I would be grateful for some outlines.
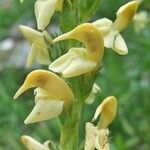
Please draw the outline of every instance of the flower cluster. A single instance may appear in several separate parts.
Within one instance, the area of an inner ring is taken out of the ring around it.
[[[128,49],[124,40],[120,33],[123,30],[128,26],[135,14],[138,6],[137,1],[132,1],[119,8],[117,12],[117,17],[114,22],[106,18],[100,19],[91,23],[84,23],[80,24],[70,31],[60,35],[53,39],[49,35],[45,29],[50,22],[52,17],[56,11],[63,13],[64,0],[37,0],[35,3],[35,16],[36,18],[38,31],[26,26],[20,25],[19,29],[23,35],[29,42],[31,46],[27,61],[27,67],[32,67],[33,64],[37,63],[49,65],[49,71],[47,70],[38,69],[31,72],[26,78],[23,84],[15,94],[14,99],[15,99],[28,89],[35,88],[34,92],[35,96],[35,106],[25,121],[26,124],[37,122],[53,118],[59,116],[63,131],[65,127],[70,128],[75,124],[79,124],[80,114],[84,102],[92,103],[95,97],[95,95],[100,89],[95,83],[95,77],[102,65],[102,60],[105,48],[111,48],[121,55],[124,55],[128,53]],[[109,150],[108,135],[109,133],[108,126],[114,119],[116,115],[117,105],[116,97],[110,96],[103,101],[97,109],[92,122],[96,120],[100,114],[100,120],[96,126],[91,122],[86,123],[86,131],[85,150],[94,150],[95,148],[99,150]],[[55,44],[64,40],[74,40],[80,44],[67,49],[67,52],[53,61],[51,59],[48,47],[52,47],[50,51],[54,51]],[[23,136],[22,139],[23,142],[29,150],[36,149],[41,149],[45,150],[50,149],[46,144],[42,144],[36,141],[32,138],[28,136]],[[64,150],[66,145],[64,131],[61,136],[61,145]],[[72,6],[75,2],[67,0],[67,4]],[[75,79],[80,78],[83,79],[79,82]],[[77,86],[84,87],[81,91]],[[67,136],[70,138],[74,138],[74,136]],[[69,144],[73,144],[68,141]]]

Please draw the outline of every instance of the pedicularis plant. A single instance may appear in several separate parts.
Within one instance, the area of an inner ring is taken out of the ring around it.
[[[26,78],[23,84],[15,94],[14,99],[18,98],[22,93],[31,88],[35,88],[34,92],[35,96],[35,105],[32,111],[26,119],[25,124],[33,123],[50,119],[59,116],[61,131],[60,143],[56,145],[53,141],[46,141],[43,145],[29,136],[25,135],[21,138],[26,148],[30,150],[53,150],[57,149],[66,150],[80,150],[78,149],[92,150],[96,149],[101,150],[109,150],[109,144],[108,139],[109,133],[108,126],[114,119],[116,115],[117,101],[114,96],[110,96],[103,100],[101,104],[97,108],[94,116],[91,122],[87,122],[85,125],[85,129],[86,133],[84,143],[83,145],[79,145],[78,140],[79,125],[83,106],[86,103],[90,104],[94,101],[96,93],[100,90],[99,86],[95,83],[96,78],[99,74],[102,64],[102,60],[105,48],[111,48],[121,55],[127,55],[128,50],[124,40],[120,33],[123,30],[128,26],[133,17],[136,12],[138,5],[137,1],[132,1],[120,7],[116,14],[116,19],[114,22],[106,18],[100,19],[90,23],[91,16],[95,13],[99,0],[89,0],[85,1],[77,0],[36,0],[34,8],[38,31],[26,26],[20,25],[19,28],[24,37],[28,40],[31,46],[27,61],[27,67],[32,67],[34,63],[50,65],[47,70],[38,69],[31,72]],[[46,26],[51,25],[50,21],[54,14],[57,14],[58,23],[57,23],[60,34],[59,36],[46,32]],[[100,117],[100,118],[96,126],[92,123]]]

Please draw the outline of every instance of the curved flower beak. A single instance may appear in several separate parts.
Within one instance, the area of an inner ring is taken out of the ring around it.
[[[28,57],[26,66],[29,67],[36,61],[38,61],[40,63],[44,64],[48,64],[49,62],[49,54],[47,48],[47,46],[44,40],[42,33],[39,32],[33,29],[26,26],[20,25],[19,28],[24,37],[30,42],[31,46],[30,51]]]
[[[129,2],[121,7],[119,9],[116,14],[117,14],[117,18],[113,24],[113,28],[120,32],[121,31],[127,27],[133,18],[137,10],[138,6],[138,1],[133,1]]]
[[[116,115],[117,105],[117,101],[115,97],[111,96],[110,96],[105,99],[103,101],[98,107],[96,110],[95,114],[92,120],[93,121],[95,121],[99,115],[101,116],[100,119],[98,126],[101,130],[103,127],[103,129],[107,128],[109,124],[113,121]]]
[[[89,23],[85,23],[83,24],[82,24],[78,26],[74,29],[71,31],[61,35],[56,38],[51,42],[54,43],[55,43],[59,41],[70,39],[74,39],[79,41],[83,43],[85,46],[87,50],[91,55],[92,58],[92,54],[93,56],[94,54],[93,59],[98,62],[102,59],[104,51],[104,47],[103,40],[101,33],[95,26]]]
[[[37,0],[35,3],[35,15],[36,17],[38,30],[44,30],[45,28],[49,23],[55,11],[55,10],[60,11],[62,10],[63,2],[63,0]]]
[[[23,135],[21,138],[21,140],[24,145],[27,149],[28,150],[51,150],[45,145],[40,143],[31,137],[27,135]]]
[[[15,99],[24,92],[29,89],[35,87],[39,87],[47,92],[52,98],[64,100],[72,100],[74,97],[72,90],[70,88],[60,77],[53,73],[49,71],[41,70],[34,70],[29,74],[23,84],[20,88],[16,93],[14,97],[14,99]]]

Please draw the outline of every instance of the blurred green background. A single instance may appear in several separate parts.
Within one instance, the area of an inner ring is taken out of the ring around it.
[[[86,105],[82,114],[81,137],[82,139],[84,136],[84,123],[92,119],[96,106],[100,103],[101,100],[110,95],[113,95],[117,97],[119,105],[116,119],[110,127],[110,141],[112,150],[150,150],[150,72],[150,23],[147,23],[140,33],[135,33],[133,21],[128,28],[122,34],[127,44],[130,53],[126,56],[120,56],[110,49],[106,50],[103,62],[103,67],[101,72],[101,76],[98,77],[97,82],[100,86],[102,90],[100,94],[97,95],[95,102],[91,105]],[[31,71],[25,68],[25,64],[29,47],[28,43],[23,39],[18,30],[18,24],[24,24],[30,26],[35,27],[35,20],[33,7],[35,0],[27,0],[21,5],[18,0],[0,0],[0,150],[18,150],[23,149],[20,139],[21,135],[28,134],[40,141],[43,142],[49,139],[58,142],[60,133],[57,118],[40,123],[28,125],[24,125],[23,121],[27,116],[33,107],[34,103],[33,91],[30,90],[20,97],[18,101],[13,101],[13,95],[22,83],[26,76]],[[113,20],[115,19],[115,13],[119,7],[127,2],[126,0],[101,0],[101,1],[96,14],[92,20],[99,18],[106,17]],[[144,10],[150,13],[150,0],[145,0],[140,6],[138,11]],[[149,22],[150,16],[146,18]],[[55,28],[55,24],[53,22],[53,28]]]

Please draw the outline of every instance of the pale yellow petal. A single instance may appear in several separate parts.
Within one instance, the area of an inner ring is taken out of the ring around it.
[[[36,88],[34,91],[35,99],[35,103],[37,103],[37,101],[42,100],[46,100],[51,99],[51,96],[48,94],[49,93],[44,90],[40,88]]]
[[[113,48],[116,35],[118,34],[118,31],[113,30],[111,31],[105,36],[104,37],[104,46],[107,48]]]
[[[78,57],[76,59],[72,60],[68,67],[62,71],[63,76],[67,78],[68,78],[80,75],[91,71],[95,69],[93,68],[95,68],[97,64],[93,61],[85,59]]]
[[[38,122],[50,119],[56,117],[60,114],[61,114],[62,110],[63,110],[63,106],[64,102],[59,100],[38,100],[35,106],[29,115],[24,122],[26,124],[35,123],[33,122]]]
[[[37,63],[43,64],[47,65],[50,64],[50,59],[49,55],[48,50],[47,48],[43,46],[43,48],[41,45],[40,50],[37,55],[36,60]]]
[[[54,39],[52,43],[53,43],[64,40],[69,39],[74,39],[79,41],[83,43],[84,43],[85,46],[87,50],[90,54],[89,55],[91,58],[92,59],[97,62],[100,62],[101,58],[102,59],[104,51],[104,47],[103,40],[101,33],[98,29],[98,28],[93,25],[89,23],[85,23],[83,24],[82,24],[76,27],[76,28],[69,32],[61,35]]]
[[[94,25],[98,28],[107,27],[105,26],[109,27],[112,23],[112,21],[106,18],[101,18],[103,19],[99,19],[92,23]]]
[[[50,149],[46,147],[31,137],[27,135],[23,135],[21,138],[21,140],[24,145],[27,149],[28,150],[50,150]]]
[[[71,48],[68,53],[62,56],[52,63],[50,64],[49,69],[55,72],[62,73],[64,77],[68,78],[71,77],[76,76],[89,72],[95,68],[97,64],[97,63],[87,58],[87,53],[86,49],[82,48]]]
[[[49,62],[49,55],[47,47],[45,40],[44,42],[43,34],[26,26],[21,26],[23,25],[19,26],[19,28],[25,38],[30,42],[31,46],[28,57],[26,65],[27,67],[31,67],[35,62],[42,64],[49,64],[50,60]]]
[[[100,116],[99,127],[100,128],[107,128],[109,124],[113,121],[116,115],[117,105],[117,101],[115,97],[111,96],[110,96],[106,98],[102,101],[102,102],[97,108],[94,116],[92,120],[93,121],[95,121],[100,114]]]
[[[26,67],[30,67],[36,62],[40,64],[48,64],[50,63],[48,49],[47,50],[46,45],[41,45],[35,42],[35,43],[32,44],[29,52],[27,60]]]
[[[124,40],[120,34],[117,34],[114,42],[114,46],[113,49],[118,53],[121,55],[125,55],[128,54],[128,49]]]
[[[37,22],[37,26],[39,30],[43,30],[49,23],[51,19],[51,18],[53,15],[54,14],[57,0],[37,0],[35,3],[35,14]]]
[[[57,59],[49,65],[49,69],[53,71],[53,72],[62,73],[63,70],[68,66],[69,66],[70,62],[71,64],[72,59],[74,59],[74,57],[77,57],[72,54],[73,53],[68,52],[68,53],[63,55]]]
[[[47,92],[52,98],[69,101],[74,99],[74,96],[72,91],[69,86],[65,83],[65,81],[60,78],[60,77],[53,73],[49,71],[43,70],[34,70],[29,74],[23,84],[20,88],[16,93],[14,97],[14,99],[15,99],[25,91],[31,88],[38,87],[39,87]]]
[[[38,54],[40,49],[39,48],[38,44],[34,43],[31,45],[31,46],[28,56],[27,60],[26,67],[31,67],[35,61],[37,57],[37,53]]]
[[[26,26],[20,25],[19,28],[24,37],[31,43],[35,42],[35,41],[40,44],[42,43],[43,45],[44,40],[41,32],[39,32],[31,28]]]
[[[114,23],[113,24],[113,29],[118,30],[119,32],[126,28],[129,24],[133,18],[137,10],[138,6],[138,2],[136,1],[132,1],[130,2],[129,2],[126,4],[120,7],[118,11],[117,12],[117,17]]]
[[[93,127],[95,126],[91,123],[90,122],[86,123],[86,134],[85,145],[84,150],[94,150],[95,148],[95,141],[97,133],[98,132],[96,127]]]
[[[110,149],[109,146],[109,142],[108,144],[109,140],[108,141],[109,130],[107,129],[100,129],[97,134],[95,141],[95,148],[98,150],[109,150]]]

